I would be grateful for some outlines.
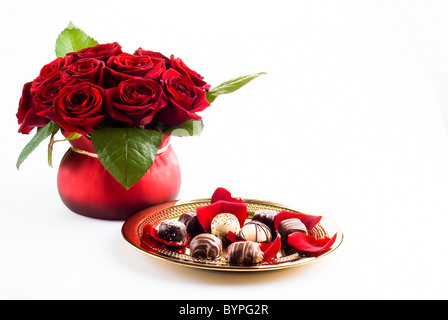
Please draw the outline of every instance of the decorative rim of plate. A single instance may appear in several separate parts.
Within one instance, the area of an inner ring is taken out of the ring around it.
[[[143,235],[143,227],[150,223],[155,227],[162,221],[168,219],[176,219],[185,212],[194,211],[197,207],[210,204],[210,198],[204,198],[186,201],[179,200],[165,203],[148,208],[141,211],[132,216],[123,224],[122,231],[122,235],[128,243],[139,251],[154,258],[179,265],[202,269],[221,271],[262,271],[283,269],[303,265],[325,257],[339,247],[343,239],[343,235],[342,231],[338,225],[330,219],[323,216],[321,221],[309,232],[318,239],[325,236],[329,237],[337,233],[336,241],[329,250],[317,256],[308,256],[302,255],[296,252],[291,254],[279,254],[279,256],[269,261],[264,261],[259,264],[251,266],[237,266],[229,265],[223,257],[212,261],[204,259],[195,258],[189,255],[189,247],[182,249],[165,246],[149,236]],[[254,212],[260,209],[275,210],[277,213],[283,210],[294,212],[301,212],[280,204],[267,201],[252,199],[242,199],[247,205],[250,219]]]

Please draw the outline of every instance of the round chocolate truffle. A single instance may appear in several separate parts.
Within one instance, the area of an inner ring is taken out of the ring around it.
[[[176,220],[163,220],[159,226],[158,231],[158,237],[168,242],[175,242],[182,243],[186,241],[187,233],[186,226],[182,223]]]
[[[213,219],[211,223],[211,233],[216,236],[222,240],[226,238],[230,230],[237,235],[240,229],[240,224],[238,219],[235,215],[228,213],[222,213],[217,215]]]
[[[190,253],[193,257],[206,259],[213,260],[220,256],[222,253],[222,241],[217,237],[211,234],[207,233],[203,233],[194,237],[190,244]]]
[[[193,211],[189,212],[186,212],[180,216],[178,221],[184,223],[187,229],[187,233],[192,237],[204,232],[204,230],[197,218],[197,213]]]
[[[289,235],[295,232],[301,232],[307,234],[307,229],[305,225],[297,218],[289,218],[291,219],[286,219],[280,222],[278,227],[278,231],[282,239],[282,243],[286,243]]]
[[[250,241],[259,242],[271,242],[272,238],[271,232],[269,227],[260,221],[253,220],[246,223],[240,230],[239,235],[242,239]]]
[[[226,258],[230,265],[254,265],[262,261],[263,257],[263,252],[261,251],[260,244],[256,242],[248,241],[241,241],[232,243],[227,249]]]

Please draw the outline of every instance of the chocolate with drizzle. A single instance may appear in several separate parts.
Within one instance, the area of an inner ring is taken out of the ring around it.
[[[193,257],[206,259],[213,260],[220,256],[222,253],[222,241],[217,237],[211,234],[206,233],[202,233],[194,237],[190,244],[190,253]]]
[[[297,218],[289,218],[291,219],[286,219],[280,222],[278,227],[278,231],[282,240],[282,243],[287,243],[287,239],[289,235],[295,232],[299,232],[307,234],[307,230],[305,225]]]
[[[269,227],[271,231],[272,239],[274,241],[277,236],[277,231],[274,225],[274,219],[277,214],[277,212],[272,210],[264,209],[260,209],[254,213],[253,218],[252,216],[252,221],[259,221],[263,223]]]
[[[239,237],[245,240],[247,240],[257,242],[270,242],[272,239],[272,237],[270,229],[267,225],[259,221],[255,221],[253,220],[248,222],[241,228],[241,229],[239,233]]]
[[[263,254],[260,247],[260,244],[255,242],[249,241],[242,241],[238,242],[233,242],[227,249],[226,258],[230,265],[254,265],[262,261],[263,257]]]

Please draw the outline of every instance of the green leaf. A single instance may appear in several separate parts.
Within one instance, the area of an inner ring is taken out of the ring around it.
[[[64,139],[62,140],[57,140],[54,142],[70,141],[78,139],[82,137],[82,135],[78,133],[74,132],[72,133]]]
[[[259,73],[250,75],[243,76],[223,82],[223,83],[215,87],[206,94],[206,98],[210,104],[220,95],[227,94],[233,92],[237,90],[251,81],[261,75],[266,74],[264,71]]]
[[[200,120],[191,119],[179,125],[175,126],[171,126],[163,130],[164,134],[168,136],[169,135],[182,137],[187,136],[199,136],[201,133],[203,129],[204,125],[202,119]]]
[[[63,30],[59,36],[56,41],[56,45],[55,49],[57,57],[64,57],[68,53],[78,51],[85,48],[94,46],[99,45],[97,41],[90,37],[71,22],[70,22],[66,29]]]
[[[121,128],[103,127],[92,132],[91,136],[94,149],[98,156],[99,160],[108,172],[123,186],[128,189],[138,181],[149,169],[153,163],[159,147],[162,141],[163,134],[158,131],[134,128]]]
[[[51,135],[53,136],[60,128],[60,126],[51,120],[47,125],[41,128],[37,131],[35,135],[24,148],[20,154],[17,161],[16,166],[18,170],[20,166],[24,160],[28,157],[30,153],[36,149],[39,144],[49,136]]]

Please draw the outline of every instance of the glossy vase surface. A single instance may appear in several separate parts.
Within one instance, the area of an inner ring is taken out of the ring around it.
[[[90,141],[86,137],[71,141],[73,147],[68,150],[62,159],[58,170],[57,183],[59,195],[64,204],[75,213],[94,218],[109,220],[124,220],[136,213],[153,205],[175,200],[180,190],[181,180],[180,168],[176,154],[170,143],[170,138],[164,138],[152,166],[144,176],[128,190],[117,182],[113,176],[104,168],[97,158]]]

